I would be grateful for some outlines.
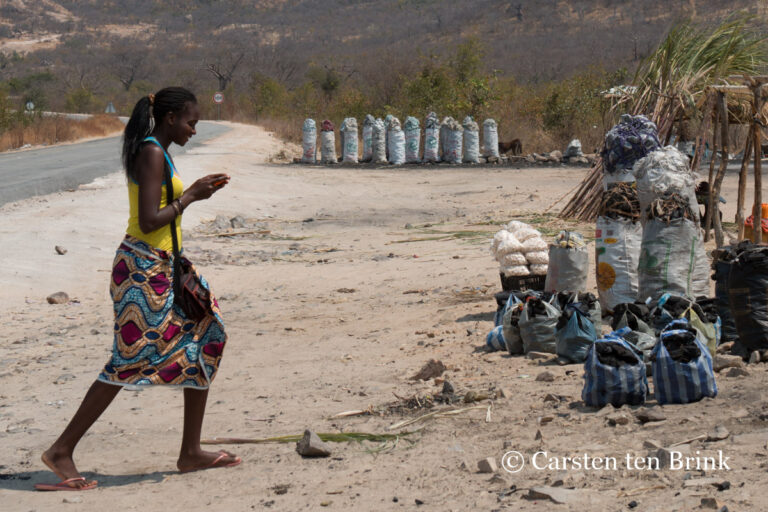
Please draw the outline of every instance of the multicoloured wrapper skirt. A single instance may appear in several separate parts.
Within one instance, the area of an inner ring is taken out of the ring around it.
[[[110,384],[143,386],[148,385],[171,385],[203,389],[210,385],[218,369],[227,338],[216,298],[211,294],[212,314],[197,322],[188,319],[180,308],[174,304],[171,255],[133,237],[127,235],[118,249],[113,264],[110,285],[110,293],[113,300],[115,317],[113,354],[97,379]],[[209,288],[204,278],[199,277],[203,286]]]

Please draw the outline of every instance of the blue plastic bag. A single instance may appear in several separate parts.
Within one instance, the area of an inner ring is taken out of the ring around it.
[[[609,404],[619,407],[624,404],[637,405],[644,403],[648,392],[648,383],[646,375],[646,368],[641,357],[633,347],[615,332],[591,344],[584,365],[585,373],[584,377],[585,383],[582,392],[582,398],[587,406],[602,407]],[[603,364],[599,359],[596,348],[600,343],[613,342],[620,344],[632,352],[636,360],[633,364],[626,364],[619,367]]]
[[[697,331],[690,327],[690,323],[684,319],[679,319],[670,323],[665,330],[661,333],[659,341],[654,348],[652,354],[652,371],[654,383],[654,394],[659,405],[673,403],[684,404],[698,401],[705,397],[714,397],[718,394],[713,369],[712,358],[707,347],[698,339]],[[671,356],[665,343],[666,338],[679,335],[689,337],[695,343],[699,350],[699,356],[688,362],[677,361]]]
[[[561,313],[556,303],[556,295],[553,295],[549,302],[542,299],[531,299],[527,300],[522,310],[518,324],[525,354],[532,351],[556,354],[556,339],[555,334],[558,319]],[[543,315],[537,306],[537,305],[544,309]]]
[[[494,317],[494,326],[498,326],[502,325],[503,321],[504,314],[511,308],[521,303],[521,302],[514,293],[510,292],[507,301],[503,304],[505,305],[497,310]]]
[[[566,311],[572,314],[564,326],[556,331],[556,354],[575,363],[580,363],[585,361],[589,349],[593,343],[597,340],[596,329],[591,319],[578,308],[578,304],[567,304]]]
[[[524,353],[524,349],[519,326],[518,324],[523,304],[514,294],[511,294],[503,311],[502,320],[501,324],[503,328],[503,335],[506,345],[507,352],[511,355],[519,355]]]
[[[507,350],[505,341],[503,333],[503,326],[496,326],[489,332],[486,338],[486,344],[491,351]]]

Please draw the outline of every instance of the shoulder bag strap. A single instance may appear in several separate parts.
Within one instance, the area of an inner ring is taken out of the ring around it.
[[[170,224],[173,252],[173,285],[174,293],[177,297],[180,292],[181,261],[178,241],[177,237],[176,220],[176,216],[174,216]],[[166,200],[167,206],[170,206],[174,199],[173,196],[173,186],[169,164],[165,162],[164,171],[166,187]]]
[[[176,218],[175,216],[169,224],[171,230],[171,234],[173,251],[173,289],[176,296],[180,293],[180,285],[181,265],[180,253],[177,236],[176,223]],[[170,206],[173,201],[173,187],[171,169],[173,165],[165,149],[154,137],[150,136],[144,139],[145,142],[151,142],[159,146],[163,152],[165,160],[164,165],[164,180],[166,187],[166,205]]]

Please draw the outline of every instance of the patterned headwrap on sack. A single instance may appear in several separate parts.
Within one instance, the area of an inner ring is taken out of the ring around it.
[[[611,173],[624,169],[631,169],[635,162],[661,147],[658,137],[658,131],[656,125],[644,116],[634,116],[623,114],[619,123],[606,133],[604,149],[601,153],[606,171]]]

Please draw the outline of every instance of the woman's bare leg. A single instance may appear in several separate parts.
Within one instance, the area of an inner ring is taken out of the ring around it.
[[[200,444],[202,424],[209,390],[203,389],[184,388],[184,425],[183,436],[180,454],[177,464],[178,469],[184,472],[215,467],[222,467],[235,464],[240,462],[240,458],[228,453],[213,465],[214,461],[221,456],[221,452],[213,452],[203,451]]]
[[[73,460],[73,452],[79,441],[110,404],[120,390],[120,386],[108,384],[97,380],[91,386],[85,396],[79,408],[70,422],[60,436],[47,451],[43,453],[42,460],[58,477],[64,480],[80,476]],[[70,483],[71,487],[81,487],[89,483],[84,481]]]

